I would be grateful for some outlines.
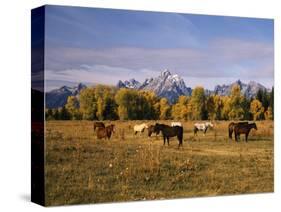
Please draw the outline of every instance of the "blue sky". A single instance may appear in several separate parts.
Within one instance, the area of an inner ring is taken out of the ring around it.
[[[239,79],[246,82],[254,80],[268,87],[273,86],[274,62],[273,19],[262,19],[216,16],[169,13],[119,10],[74,7],[46,6],[46,50],[45,54],[46,66],[47,90],[66,84],[71,84],[79,82],[90,83],[99,83],[115,85],[119,79],[123,80],[134,78],[141,82],[146,78],[158,76],[162,70],[168,69],[173,73],[183,77],[187,86],[193,87],[199,85],[212,90],[216,84],[227,84]]]

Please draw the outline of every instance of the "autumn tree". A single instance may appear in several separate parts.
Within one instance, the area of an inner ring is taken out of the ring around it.
[[[210,96],[207,98],[206,109],[207,107],[208,118],[209,120],[213,120],[216,119],[216,107],[215,98],[214,96]]]
[[[146,106],[145,110],[146,110],[144,114],[145,115],[145,119],[158,119],[160,113],[159,103],[159,99],[154,92],[150,91],[141,91],[140,94],[145,98],[146,102]]]
[[[188,97],[186,96],[179,96],[178,101],[178,102],[173,105],[171,110],[171,114],[173,118],[174,119],[183,120],[187,120],[188,116],[187,103],[188,105]]]
[[[225,120],[229,120],[230,118],[229,119],[229,114],[231,110],[230,99],[230,97],[226,96],[222,96],[221,98],[223,105],[222,114],[221,112],[222,116],[222,119]]]
[[[192,113],[193,119],[198,120],[206,119],[207,118],[206,115],[205,100],[206,102],[205,92],[203,87],[196,87],[192,92],[192,93],[190,101],[190,106],[192,109]]]
[[[97,110],[97,100],[95,96],[95,89],[93,88],[85,88],[87,89],[83,89],[80,93],[79,100],[80,106],[80,110],[82,114],[83,119],[90,120],[98,119],[97,118],[96,114]]]
[[[149,105],[148,99],[144,96],[144,94],[137,91],[137,90],[122,88],[117,93],[115,97],[115,100],[118,106],[118,114],[120,119],[123,120],[129,120],[146,119],[150,119],[151,117],[151,113],[150,113],[153,108],[153,106]]]
[[[76,96],[69,96],[67,100],[67,102],[65,106],[70,115],[70,119],[76,120],[80,120],[82,118],[81,115],[81,114],[79,110],[79,102]]]
[[[221,120],[223,116],[223,106],[224,108],[223,102],[223,98],[222,100],[221,96],[218,95],[214,95],[213,98],[215,109],[215,120]]]
[[[171,110],[170,112],[171,109],[167,99],[165,98],[161,98],[160,101],[159,105],[160,111],[159,119],[163,120],[168,119],[170,118],[170,114]]]
[[[255,120],[260,120],[262,118],[264,111],[264,107],[263,107],[261,102],[258,100],[256,99],[252,101],[250,107],[250,112],[252,113],[254,121]]]
[[[228,116],[230,119],[239,120],[243,119],[244,117],[244,111],[242,107],[242,104],[244,100],[244,96],[241,94],[240,87],[239,85],[234,85],[231,90],[230,98],[228,104],[229,102],[230,112],[229,110]]]

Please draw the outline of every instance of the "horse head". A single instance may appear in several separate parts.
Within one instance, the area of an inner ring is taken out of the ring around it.
[[[215,126],[211,123],[213,122],[206,122],[206,124],[204,124],[208,127],[214,128],[213,127]]]
[[[151,136],[154,131],[155,133],[155,129],[154,125],[150,125],[148,128],[148,136],[150,137]]]
[[[110,126],[112,132],[115,133],[115,126],[116,125],[112,124]]]
[[[159,134],[160,130],[160,126],[162,126],[160,124],[156,123],[154,127],[154,130],[156,134]]]

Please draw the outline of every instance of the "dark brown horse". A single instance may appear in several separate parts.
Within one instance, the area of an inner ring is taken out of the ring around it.
[[[160,124],[156,123],[156,125],[154,127],[155,132],[158,133],[161,131],[163,136],[163,141],[164,141],[163,145],[165,145],[167,138],[167,143],[169,146],[169,138],[172,137],[177,136],[179,142],[178,147],[178,148],[183,145],[183,127],[177,126],[172,127],[164,124]]]
[[[96,132],[97,134],[97,138],[100,139],[105,138],[110,139],[113,132],[115,132],[115,127],[112,123],[111,125],[104,127],[98,127]]]
[[[94,128],[94,132],[96,129],[97,128],[105,128],[105,124],[102,122],[94,122],[93,126]]]
[[[234,123],[236,122],[231,122],[228,126],[229,138],[232,139],[232,136],[235,126],[240,125],[246,125],[249,123],[247,122],[238,122]]]
[[[247,124],[237,125],[234,127],[235,139],[235,140],[237,143],[238,139],[240,139],[240,134],[245,134],[245,139],[247,143],[248,139],[248,136],[252,128],[253,129],[257,130],[257,128],[256,123],[250,123],[252,124]]]

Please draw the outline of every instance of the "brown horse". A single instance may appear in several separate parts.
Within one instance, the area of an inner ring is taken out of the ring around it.
[[[115,132],[115,125],[111,124],[111,125],[104,127],[98,127],[96,133],[97,133],[97,137],[98,139],[107,138],[108,140],[110,139],[113,132]]]
[[[93,126],[94,128],[94,132],[96,129],[97,128],[105,128],[105,126],[103,122],[94,122]]]
[[[252,128],[253,129],[257,130],[257,128],[256,123],[252,123],[250,124],[237,125],[234,127],[235,139],[236,143],[238,141],[238,137],[240,140],[240,134],[245,134],[245,139],[247,143],[248,139],[248,136]]]
[[[228,126],[229,138],[232,139],[232,136],[235,126],[240,125],[247,125],[248,124],[247,120],[246,122],[238,122],[234,123],[236,122],[231,122]]]
[[[175,135],[178,139],[179,145],[178,143],[178,148],[183,145],[183,127],[177,126],[172,127],[164,124],[160,124],[156,123],[154,128],[156,133],[159,133],[161,130],[163,137],[163,145],[165,145],[167,139],[167,143],[169,147],[169,138],[171,137],[175,137]]]

